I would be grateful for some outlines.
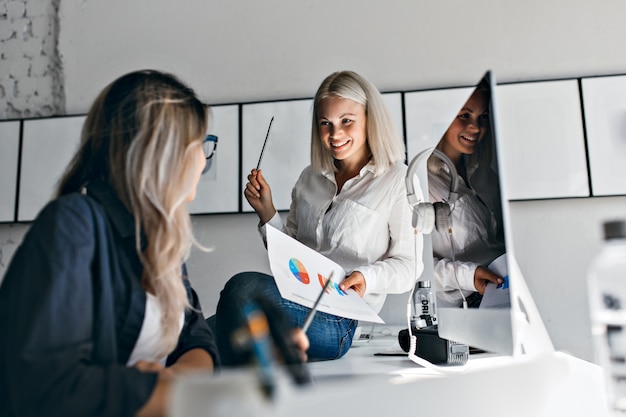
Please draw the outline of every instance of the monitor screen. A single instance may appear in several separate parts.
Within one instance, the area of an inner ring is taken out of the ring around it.
[[[436,296],[436,314],[441,337],[495,353],[513,354],[515,347],[513,338],[509,272],[510,231],[506,201],[502,186],[502,169],[496,120],[494,79],[488,71],[475,87],[416,93],[407,97],[407,113],[414,112],[413,126],[407,126],[409,156],[413,158],[409,166],[409,174],[418,176],[424,205],[417,214],[417,230],[421,228],[424,235],[424,270],[419,281],[430,281]],[[449,117],[445,123],[441,119],[442,115]],[[428,112],[436,113],[435,117],[429,117]]]

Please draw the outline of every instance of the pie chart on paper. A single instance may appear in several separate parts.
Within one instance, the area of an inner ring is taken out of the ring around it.
[[[295,258],[291,258],[289,261],[289,268],[292,273],[298,280],[304,284],[310,284],[310,279],[309,275],[304,266],[299,260]]]

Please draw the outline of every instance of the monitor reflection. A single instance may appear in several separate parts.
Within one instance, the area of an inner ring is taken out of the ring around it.
[[[447,210],[436,214],[436,226],[431,235],[432,240],[435,286],[437,293],[437,302],[440,307],[460,306],[465,305],[470,308],[487,307],[509,307],[508,289],[505,254],[506,253],[497,160],[490,113],[491,92],[487,81],[482,80],[453,120],[427,161],[428,193],[430,203],[444,202]]]

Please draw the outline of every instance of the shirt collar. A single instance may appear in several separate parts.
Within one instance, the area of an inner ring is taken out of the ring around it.
[[[367,172],[370,172],[375,173],[375,165],[374,161],[370,159],[367,164],[363,167],[361,169],[359,172],[359,177],[361,177],[365,176]],[[333,171],[324,170],[322,173],[325,177],[335,182],[335,172]]]
[[[87,195],[93,198],[101,204],[105,210],[110,221],[113,226],[122,238],[130,237],[135,235],[135,224],[133,216],[117,196],[113,188],[104,182],[99,180],[87,184]]]

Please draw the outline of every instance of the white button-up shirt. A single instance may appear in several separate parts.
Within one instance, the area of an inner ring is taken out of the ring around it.
[[[411,290],[423,269],[421,256],[423,247],[422,235],[414,235],[411,223],[412,213],[406,196],[405,179],[407,167],[404,163],[396,163],[380,176],[374,177],[374,164],[371,162],[361,169],[359,175],[347,181],[338,194],[334,171],[316,175],[310,166],[304,169],[293,189],[291,206],[284,224],[278,212],[268,223],[342,266],[347,274],[357,270],[365,276],[366,286],[364,300],[378,313],[382,309],[387,293],[403,293]],[[266,231],[261,227],[262,236]]]
[[[435,230],[432,234],[432,241],[434,260],[434,271],[439,287],[437,296],[441,306],[459,306],[463,297],[459,294],[460,289],[465,297],[476,291],[474,284],[474,276],[476,268],[481,265],[486,266],[496,258],[505,253],[504,234],[500,199],[499,182],[497,174],[489,168],[478,169],[474,167],[467,168],[471,184],[466,184],[463,178],[455,172],[451,173],[449,167],[435,156],[431,156],[428,161],[429,194],[431,202],[448,200],[450,187],[451,175],[457,175],[458,197],[451,212],[452,234]]]

